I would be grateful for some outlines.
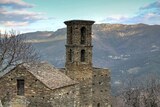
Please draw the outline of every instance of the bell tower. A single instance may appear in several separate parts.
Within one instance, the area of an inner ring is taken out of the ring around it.
[[[92,30],[92,26],[94,22],[95,21],[81,20],[69,20],[71,21],[67,21],[63,22],[67,25],[67,33],[66,50],[66,61],[65,66],[67,70],[71,71],[75,69],[85,71],[82,69],[91,69],[92,67],[92,36],[91,38]]]
[[[79,95],[80,101],[80,107],[92,107],[92,76],[93,72],[92,63],[92,36],[91,38],[92,30],[92,26],[94,22],[95,21],[81,20],[69,20],[71,21],[67,21],[63,22],[67,25],[67,32],[66,51],[66,64],[65,62],[66,74],[71,78],[79,82],[80,90],[80,97]]]
[[[72,79],[77,81],[78,83],[79,93],[78,98],[79,102],[77,107],[101,107],[99,106],[106,107],[111,107],[110,102],[110,73],[108,69],[107,69],[92,67],[92,47],[93,49],[92,42],[92,35],[91,37],[92,31],[92,26],[94,23],[94,21],[84,20],[69,20],[71,21],[67,21],[63,22],[67,25],[67,32],[66,51],[66,56],[65,71],[66,75],[70,77]]]

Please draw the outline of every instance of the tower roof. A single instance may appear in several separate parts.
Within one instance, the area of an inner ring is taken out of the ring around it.
[[[89,20],[70,20],[63,22],[67,25],[74,24],[87,24],[91,25],[95,23],[95,21]]]

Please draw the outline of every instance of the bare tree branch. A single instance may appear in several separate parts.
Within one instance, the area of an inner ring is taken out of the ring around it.
[[[27,63],[31,63],[37,60],[38,60],[38,55],[32,46],[32,44],[30,43],[24,42],[26,41],[26,37],[24,35],[18,34],[14,31],[10,31],[9,33],[7,32],[4,33],[6,34],[1,34],[0,32],[0,72],[4,72],[6,70],[10,69],[14,67],[18,64]]]
[[[140,80],[129,77],[131,78],[126,82],[122,91],[120,95],[115,98],[119,103],[114,102],[117,104],[113,106],[116,107],[160,107],[160,77],[156,74],[150,74],[144,78]]]

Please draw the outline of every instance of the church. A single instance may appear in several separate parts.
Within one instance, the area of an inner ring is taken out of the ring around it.
[[[65,68],[55,68],[50,64],[46,62],[38,62],[35,64],[26,64],[18,65],[13,69],[0,77],[0,106],[5,107],[111,107],[111,95],[110,73],[109,69],[93,67],[92,60],[92,50],[93,46],[92,43],[92,26],[94,23],[94,21],[84,20],[72,20],[63,22],[67,25],[67,29],[66,52],[66,59]]]

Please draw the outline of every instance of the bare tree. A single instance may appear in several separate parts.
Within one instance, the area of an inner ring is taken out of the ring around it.
[[[141,89],[140,85],[138,85],[136,80],[134,78],[130,78],[126,83],[124,87],[125,87],[121,96],[121,98],[122,98],[124,103],[126,107],[141,107],[140,104],[141,106],[140,101],[140,96],[141,90],[139,89]]]
[[[143,103],[145,107],[160,107],[160,95],[159,88],[160,90],[159,84],[160,86],[160,81],[159,77],[158,77],[154,75],[154,76],[147,77],[149,78],[146,80],[147,82],[144,87],[144,92],[143,90],[144,93],[142,99],[143,97]]]
[[[8,70],[14,67],[19,64],[31,62],[33,62],[38,59],[38,55],[37,54],[30,43],[24,42],[26,41],[26,37],[23,35],[22,37],[20,34],[16,34],[16,32],[14,31],[10,31],[9,33],[1,34],[0,32],[0,72],[5,72],[3,71]]]
[[[135,79],[131,77],[128,80],[123,87],[124,87],[120,95],[115,98],[118,101],[113,103],[115,103],[114,107],[160,107],[160,80],[159,76],[156,75],[158,74],[150,74],[146,76],[147,77],[140,80],[136,79]]]

